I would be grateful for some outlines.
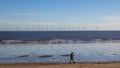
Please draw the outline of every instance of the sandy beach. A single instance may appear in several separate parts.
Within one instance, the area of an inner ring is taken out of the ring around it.
[[[42,63],[37,63],[23,64],[0,64],[0,68],[120,68],[120,62],[110,62],[108,63],[77,63],[73,64],[65,63],[48,63],[42,64],[44,63],[40,64]]]

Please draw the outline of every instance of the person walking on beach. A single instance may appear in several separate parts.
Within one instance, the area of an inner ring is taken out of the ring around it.
[[[75,63],[74,59],[74,55],[72,51],[70,55],[70,59],[69,63],[73,62],[74,63]]]

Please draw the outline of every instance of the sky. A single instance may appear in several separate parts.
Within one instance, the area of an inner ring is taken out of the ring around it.
[[[9,30],[7,31],[14,30],[12,31],[17,30],[120,30],[120,0],[0,0],[0,31],[4,31]]]

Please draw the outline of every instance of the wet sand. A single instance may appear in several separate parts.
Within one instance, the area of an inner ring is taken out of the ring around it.
[[[0,68],[120,68],[120,62],[110,62],[108,63],[77,63],[73,64],[65,63],[46,63],[42,64],[44,63],[40,64],[42,63],[36,63],[22,64],[0,64]]]

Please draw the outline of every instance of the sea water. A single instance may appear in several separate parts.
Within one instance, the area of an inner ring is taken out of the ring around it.
[[[84,43],[68,44],[37,44],[39,43],[31,44],[23,44],[25,43],[17,44],[0,44],[0,63],[49,63],[58,62],[62,63],[65,62],[69,62],[69,56],[60,56],[63,55],[67,55],[71,53],[72,52],[74,52],[74,60],[77,62],[105,62],[120,61],[120,42],[108,42],[104,43],[99,42],[95,43]],[[46,55],[53,55],[49,57],[40,57],[38,56],[43,56]],[[22,56],[24,55],[29,55],[27,56]]]
[[[36,40],[34,41],[43,40],[49,40],[60,39],[67,40],[65,39],[70,40],[75,40],[90,41],[95,39],[108,40],[112,40],[110,39],[115,40],[120,40],[120,31],[0,31],[0,41],[3,40]]]

